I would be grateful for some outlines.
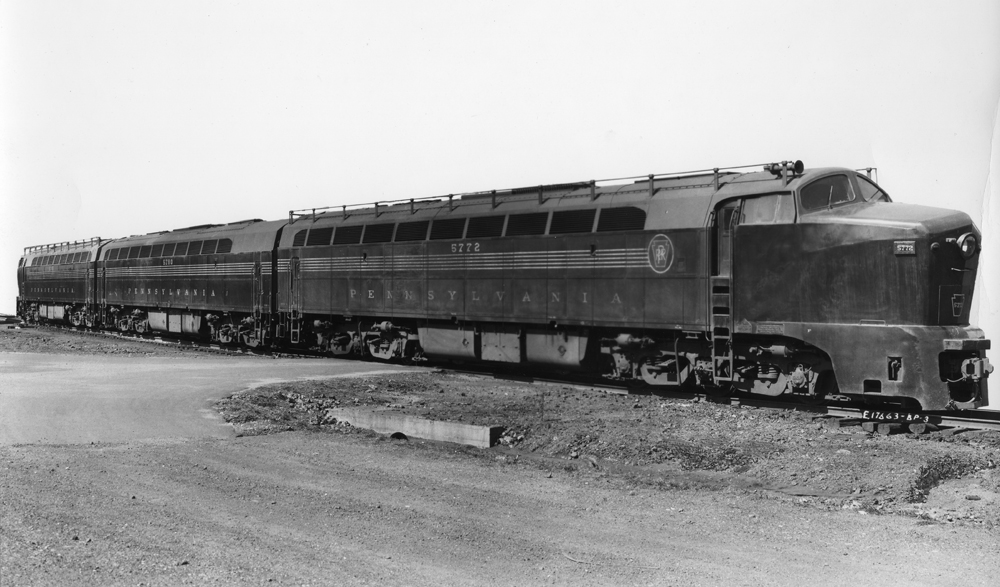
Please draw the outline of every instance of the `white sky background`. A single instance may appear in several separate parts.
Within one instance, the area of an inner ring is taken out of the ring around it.
[[[954,208],[967,212],[984,232],[985,245],[976,297],[981,327],[1000,340],[1000,4],[994,0],[935,2],[426,2],[13,1],[0,2],[0,311],[14,312],[17,260],[25,246],[97,236],[112,237],[249,218],[280,219],[293,209],[802,158],[808,166],[879,167],[879,181],[895,200]]]

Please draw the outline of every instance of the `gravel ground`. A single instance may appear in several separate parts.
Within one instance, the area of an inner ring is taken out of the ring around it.
[[[856,428],[829,430],[806,413],[734,407],[653,396],[622,396],[569,386],[534,385],[452,373],[432,373],[277,384],[246,390],[218,402],[218,409],[237,429],[237,439],[81,445],[0,446],[0,585],[330,585],[341,584],[776,585],[874,583],[893,585],[993,585],[1000,562],[1000,435],[989,433],[871,436]],[[435,419],[504,426],[502,445],[486,450],[417,440],[399,441],[340,424],[327,414],[329,408],[363,406]],[[196,360],[200,353],[143,343],[44,330],[0,331],[0,352],[52,352],[96,355],[184,353]]]
[[[19,352],[59,354],[112,355],[135,356],[170,356],[181,355],[193,357],[203,356],[206,351],[192,347],[122,337],[121,338],[78,331],[30,327],[11,327],[7,325],[0,325],[0,352]]]
[[[578,387],[529,384],[444,372],[430,375],[386,376],[346,380],[291,383],[248,390],[218,402],[222,415],[236,426],[238,435],[251,435],[286,430],[309,430],[324,433],[355,432],[338,424],[326,410],[338,407],[364,407],[437,420],[505,427],[501,442],[515,457],[571,470],[590,469],[644,486],[662,488],[736,489],[758,493],[769,492],[818,509],[855,509],[869,514],[900,513],[932,521],[978,525],[1000,531],[1000,433],[978,431],[950,434],[948,430],[922,435],[905,434],[886,436],[867,434],[858,427],[831,430],[812,413],[725,405],[652,396],[620,395]]]

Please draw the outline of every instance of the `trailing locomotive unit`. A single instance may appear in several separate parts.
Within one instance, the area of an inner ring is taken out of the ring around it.
[[[97,305],[97,293],[95,289],[94,266],[101,246],[106,242],[99,238],[88,240],[27,247],[18,265],[17,276],[19,293],[18,304],[18,315],[30,322],[49,320],[89,326],[95,326],[93,310]]]
[[[55,272],[36,260],[53,249],[29,247],[19,269],[19,311],[24,318],[90,323],[138,331],[174,331],[226,343],[289,345],[385,359],[429,358],[599,372],[605,376],[663,386],[817,399],[832,396],[927,410],[986,406],[989,339],[968,323],[978,262],[979,232],[964,213],[895,203],[866,176],[841,168],[803,170],[801,162],[785,162],[757,172],[718,171],[652,176],[611,186],[585,182],[291,213],[287,222],[251,221],[89,243],[91,272],[73,273],[81,285],[57,285]]]
[[[269,325],[275,321],[271,314],[273,285],[272,252],[284,223],[252,220],[222,225],[208,225],[112,240],[93,239],[87,243],[28,247],[19,269],[19,314],[27,320],[58,321],[136,332],[162,331],[195,336],[226,343],[237,342],[255,347],[267,341]],[[72,257],[74,247],[86,253],[86,267]]]
[[[122,239],[110,243],[102,249],[97,277],[102,323],[126,331],[160,331],[199,336],[223,343],[238,342],[255,348],[268,340],[272,314],[272,250],[284,224],[255,219],[222,225],[207,225]]]

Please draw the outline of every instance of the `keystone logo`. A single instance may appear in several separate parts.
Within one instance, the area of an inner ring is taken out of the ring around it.
[[[965,294],[954,294],[952,297],[952,308],[954,317],[960,317],[964,308]]]
[[[674,260],[674,249],[671,240],[666,235],[658,234],[651,240],[647,250],[649,266],[657,273],[664,273],[668,271],[672,265]]]

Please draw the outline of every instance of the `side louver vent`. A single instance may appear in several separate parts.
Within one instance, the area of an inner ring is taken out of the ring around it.
[[[453,219],[439,219],[434,221],[431,233],[431,240],[461,239],[465,228],[466,218],[455,218]]]
[[[598,223],[597,232],[623,231],[626,230],[642,230],[645,224],[646,214],[644,210],[634,207],[619,207],[602,209]]]
[[[365,244],[372,243],[382,243],[391,241],[395,225],[394,223],[390,223],[386,224],[376,224],[366,225],[363,241]]]
[[[356,226],[346,226],[338,227],[334,236],[333,243],[335,245],[348,244],[356,244],[360,243],[363,226],[360,225]]]
[[[548,214],[546,211],[541,213],[511,214],[509,217],[506,236],[543,235],[545,232]]]
[[[505,220],[505,216],[474,217],[470,219],[466,238],[485,238],[500,237],[502,234]]]
[[[421,241],[426,238],[429,221],[418,221],[414,222],[408,222],[400,223],[396,229],[395,242],[417,241]]]
[[[582,210],[557,211],[553,213],[552,221],[549,233],[554,234],[585,233],[592,232],[594,217],[596,213],[596,209],[586,209]]]
[[[306,246],[329,246],[333,233],[334,227],[330,226],[310,229],[306,242]]]

